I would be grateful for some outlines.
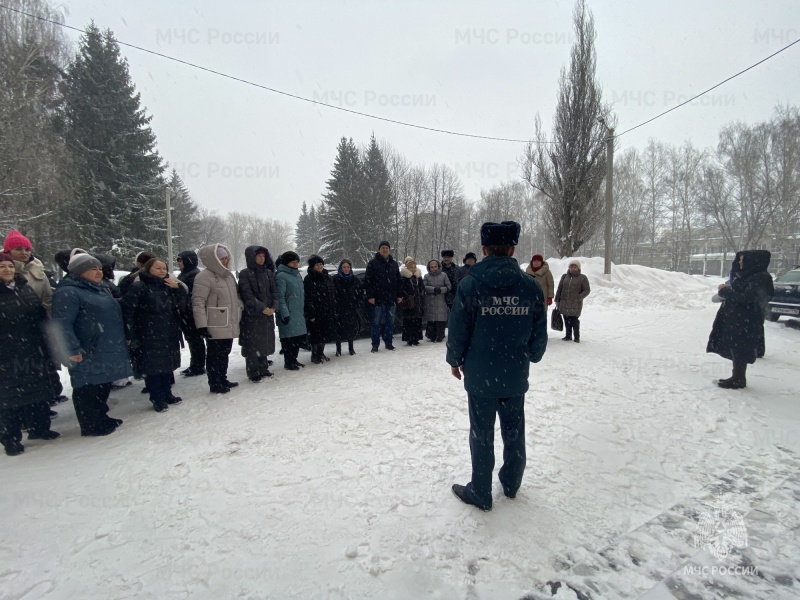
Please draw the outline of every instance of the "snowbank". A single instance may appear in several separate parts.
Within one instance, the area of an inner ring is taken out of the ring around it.
[[[664,308],[686,310],[707,307],[723,278],[694,276],[678,272],[673,272],[637,265],[616,265],[612,263],[612,271],[610,277],[604,274],[604,259],[599,257],[592,258],[578,257],[582,273],[588,277],[592,290],[584,305],[620,306],[629,309],[645,309]],[[570,259],[547,258],[557,288],[561,276],[567,271]],[[522,265],[523,269],[528,265]]]

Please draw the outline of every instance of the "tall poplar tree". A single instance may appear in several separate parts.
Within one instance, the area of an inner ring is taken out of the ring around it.
[[[575,36],[568,68],[562,68],[552,134],[549,138],[543,131],[540,118],[536,116],[534,140],[527,146],[523,168],[524,177],[532,187],[542,193],[547,199],[543,215],[550,241],[562,256],[572,256],[598,229],[604,221],[605,205],[601,186],[605,180],[606,162],[606,127],[598,121],[601,117],[612,126],[609,108],[603,103],[601,87],[595,79],[596,63],[594,19],[584,0],[578,0],[573,13]]]

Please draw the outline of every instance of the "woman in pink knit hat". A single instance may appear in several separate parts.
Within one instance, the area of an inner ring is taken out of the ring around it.
[[[27,237],[17,230],[11,230],[4,240],[3,251],[13,257],[16,274],[22,275],[33,292],[37,295],[45,310],[48,320],[52,315],[52,304],[53,292],[42,262],[32,254],[32,243]],[[69,399],[62,394],[63,389],[58,372],[61,367],[53,362],[49,371],[49,375],[53,389],[53,398],[50,402],[51,406]],[[52,411],[50,416],[56,416],[56,412]]]

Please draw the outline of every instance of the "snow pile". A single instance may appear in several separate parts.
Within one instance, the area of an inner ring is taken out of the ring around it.
[[[684,273],[667,271],[638,265],[616,265],[612,263],[611,277],[604,274],[604,259],[600,257],[591,258],[579,257],[582,273],[588,277],[592,291],[584,305],[620,306],[629,309],[670,309],[689,310],[708,306],[723,278],[692,276]],[[555,281],[556,290],[561,277],[567,270],[570,259],[561,259],[551,258],[547,260]]]

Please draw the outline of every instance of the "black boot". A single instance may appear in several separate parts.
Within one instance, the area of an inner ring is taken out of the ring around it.
[[[340,357],[341,355],[341,343],[342,342],[338,341],[336,343],[336,348],[335,355],[336,357]]]
[[[321,360],[327,362],[329,362],[330,359],[325,355],[324,350],[325,345],[323,342],[322,344],[318,344],[318,355]]]
[[[576,319],[574,323],[573,328],[574,342],[579,343],[580,341],[580,323],[579,319]]]
[[[320,344],[313,344],[311,347],[311,362],[314,364],[318,364],[322,363],[322,359],[320,355]]]
[[[349,353],[351,356],[356,354],[356,353],[353,346],[353,340],[349,340],[348,343],[348,347]]]
[[[733,372],[732,377],[726,380],[721,380],[718,382],[718,386],[724,389],[741,389],[746,387],[746,375],[747,363],[739,361],[733,361]]]

